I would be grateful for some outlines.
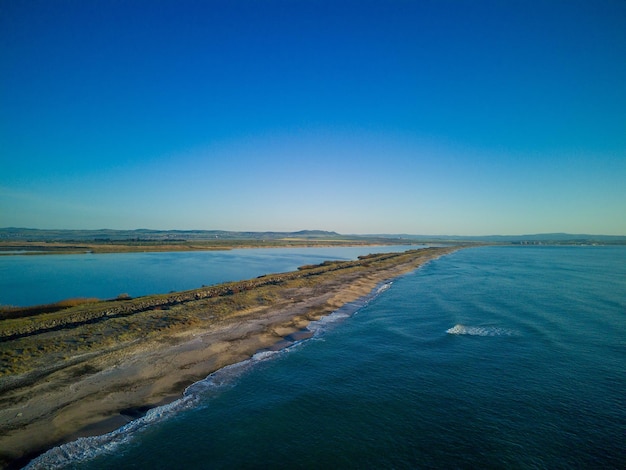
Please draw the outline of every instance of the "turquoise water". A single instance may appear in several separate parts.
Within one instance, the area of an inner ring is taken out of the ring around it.
[[[83,439],[54,450],[34,462],[33,468],[61,467],[91,469],[150,468],[626,468],[626,247],[488,247],[463,250],[434,261],[380,289],[378,294],[350,306],[311,326],[316,336],[280,352],[258,354],[253,359],[218,372],[189,388],[182,400],[150,412],[146,416],[107,436]]]
[[[0,305],[24,306],[50,303],[74,297],[94,297],[102,299],[112,299],[125,292],[132,297],[192,289],[223,282],[248,279],[265,274],[296,270],[299,266],[318,263],[328,260],[349,260],[372,253],[405,251],[420,246],[395,245],[386,246],[303,248],[240,249],[225,251],[173,252],[161,253],[138,253],[0,256]]]

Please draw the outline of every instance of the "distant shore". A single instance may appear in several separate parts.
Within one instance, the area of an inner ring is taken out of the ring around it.
[[[423,241],[404,238],[400,236],[369,235],[342,235],[335,232],[316,230],[303,230],[295,232],[238,232],[218,230],[149,230],[145,229],[133,230],[46,230],[22,228],[0,228],[0,256],[25,255],[144,252],[208,251],[215,250],[227,250],[243,248],[314,247],[392,245],[404,244],[409,245],[424,244]]]
[[[241,248],[306,247],[393,245],[435,245],[462,244],[469,245],[492,244],[521,245],[626,245],[626,235],[549,233],[510,235],[487,235],[481,236],[443,235],[379,234],[362,235],[354,234],[345,235],[333,231],[315,230],[302,230],[293,232],[202,230],[162,230],[140,229],[123,230],[103,229],[96,230],[68,229],[43,229],[0,227],[0,256],[56,254],[189,251],[226,250]]]
[[[52,241],[48,242],[32,241],[0,241],[0,256],[31,255],[75,254],[94,253],[100,254],[107,253],[158,252],[209,251],[223,251],[235,249],[256,248],[287,248],[360,246],[411,245],[419,245],[423,243],[412,241],[388,239],[351,239],[347,238],[342,240],[304,239],[281,239],[259,240],[250,239],[234,240],[207,240],[174,242],[152,241],[81,242],[68,242]]]
[[[369,293],[380,283],[411,271],[429,260],[459,250],[462,245],[365,256],[356,261],[332,262],[302,267],[297,271],[188,291],[129,299],[86,303],[51,312],[33,311],[24,317],[0,319],[0,467],[15,468],[47,449],[82,436],[104,434],[143,414],[150,408],[175,400],[188,385],[227,365],[245,360],[260,350],[279,347],[286,342],[306,338],[310,333],[305,329],[308,324]]]

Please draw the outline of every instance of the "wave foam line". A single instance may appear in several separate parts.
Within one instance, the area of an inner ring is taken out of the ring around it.
[[[53,448],[31,461],[23,470],[48,470],[65,468],[73,464],[87,461],[106,454],[112,454],[121,446],[131,441],[134,437],[148,426],[165,420],[183,411],[196,407],[200,401],[212,393],[217,393],[221,388],[232,385],[243,374],[258,363],[275,358],[279,355],[293,350],[308,339],[295,342],[286,348],[274,351],[270,350],[260,351],[247,360],[223,367],[203,379],[188,386],[183,393],[183,397],[171,403],[151,409],[143,416],[107,434],[80,438]],[[319,320],[310,323],[307,328],[312,332],[314,338],[325,332],[329,326],[349,317],[365,306],[373,299],[391,287],[392,282],[386,282],[378,286],[368,295],[347,304]]]
[[[112,453],[121,445],[130,441],[131,437],[153,423],[161,421],[183,410],[191,407],[195,404],[193,398],[189,396],[184,397],[169,404],[151,409],[142,417],[134,420],[112,432],[103,435],[80,438],[76,440],[51,449],[33,460],[23,469],[27,470],[44,469],[57,469],[64,468],[71,464],[87,461],[104,454]]]
[[[325,332],[332,325],[350,317],[369,304],[374,299],[390,288],[392,285],[392,280],[378,285],[368,294],[354,301],[346,303],[340,308],[316,321],[311,322],[307,327],[307,329],[314,333],[313,338],[319,338],[319,335]]]
[[[291,349],[299,343],[295,343],[289,347],[276,351],[262,351],[257,353],[250,358],[241,362],[226,366],[214,372],[205,378],[188,386],[183,393],[183,397],[169,404],[151,409],[142,417],[138,418],[111,432],[103,435],[80,438],[52,449],[31,461],[23,470],[61,469],[73,464],[84,462],[106,454],[113,454],[120,446],[129,442],[148,426],[161,422],[181,412],[198,406],[201,400],[225,387],[233,385],[237,379],[256,364],[274,358],[279,354]]]

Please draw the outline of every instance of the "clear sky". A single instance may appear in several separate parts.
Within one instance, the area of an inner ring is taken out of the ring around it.
[[[559,232],[626,235],[626,1],[620,0],[449,0],[331,0],[175,0],[1,0],[0,5],[0,227],[61,228],[279,230],[323,229],[347,233],[396,233],[478,235]]]

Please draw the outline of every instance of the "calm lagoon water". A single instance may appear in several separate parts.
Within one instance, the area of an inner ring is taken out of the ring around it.
[[[253,359],[225,369],[190,387],[183,398],[105,436],[82,439],[51,451],[34,462],[32,468],[79,468],[83,469],[166,468],[216,469],[239,468],[581,468],[626,469],[626,247],[486,247],[463,250],[431,262],[409,275],[399,278],[368,300],[346,307],[310,327],[317,332],[313,338],[279,352],[257,354]]]
[[[0,305],[23,306],[50,303],[73,297],[94,297],[102,299],[111,299],[125,292],[133,297],[144,295],[192,289],[223,282],[247,279],[265,274],[292,271],[303,265],[319,263],[328,260],[349,260],[371,253],[405,251],[419,246],[396,245],[386,246],[307,248],[238,249],[226,251],[176,252],[162,253],[79,254],[67,255],[26,255],[0,256]]]

